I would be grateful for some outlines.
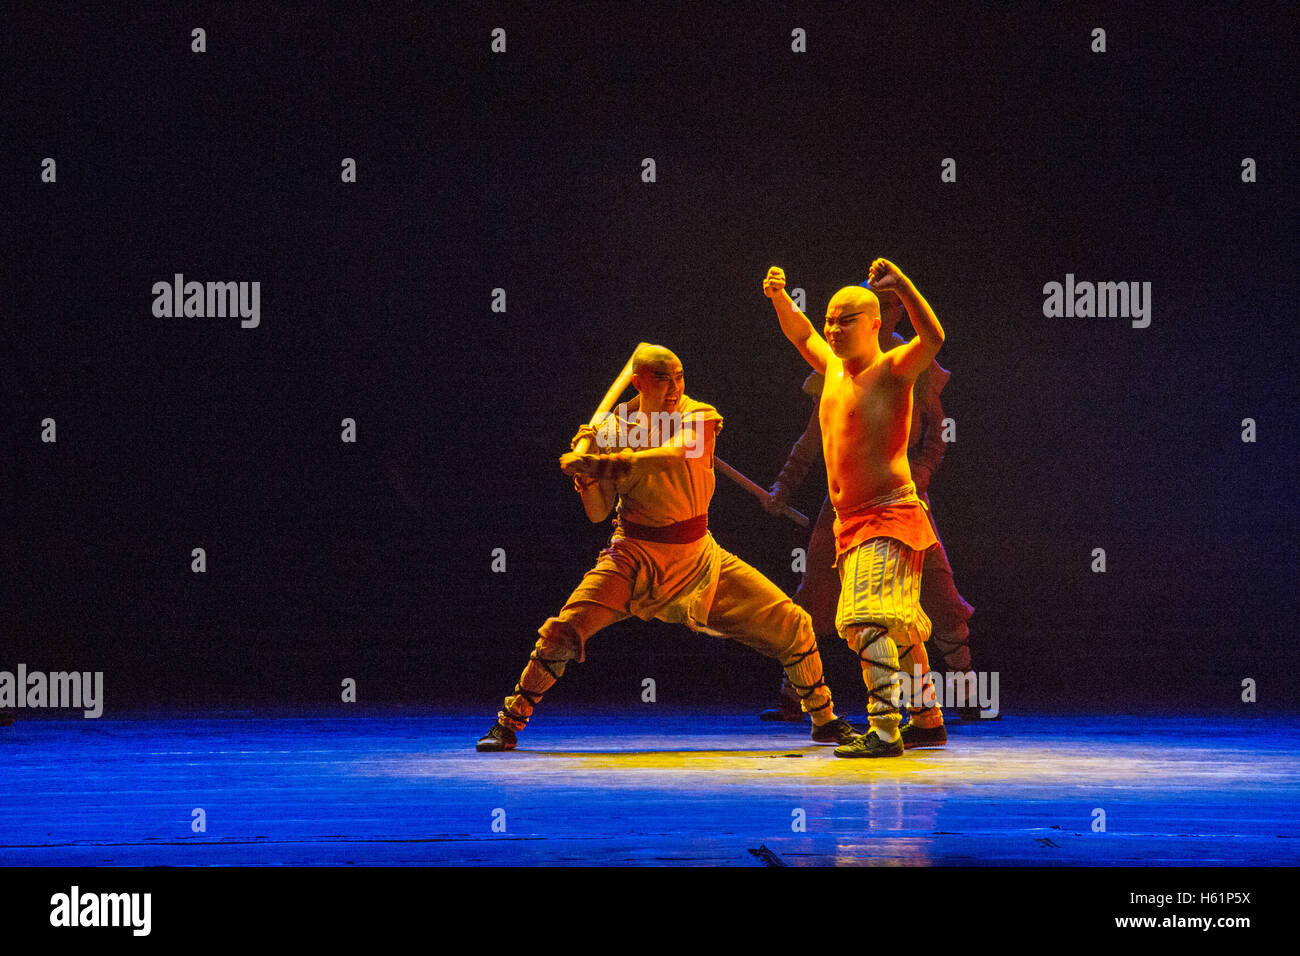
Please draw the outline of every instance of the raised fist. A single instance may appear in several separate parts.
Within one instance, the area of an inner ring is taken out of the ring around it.
[[[868,274],[868,281],[873,291],[881,291],[896,290],[905,282],[905,277],[899,268],[888,260],[879,257],[871,264]]]
[[[785,289],[786,282],[786,278],[782,269],[774,266],[770,268],[763,282],[763,292],[769,298],[773,298],[780,292]]]

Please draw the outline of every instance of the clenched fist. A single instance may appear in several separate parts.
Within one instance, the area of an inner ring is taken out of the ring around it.
[[[599,480],[617,480],[629,474],[632,468],[632,452],[626,449],[614,454],[580,454],[571,451],[560,457],[559,461],[562,471],[569,476],[583,475]]]
[[[774,266],[770,268],[763,282],[763,292],[769,299],[774,297],[780,292],[784,290],[786,285],[786,278],[782,269]]]
[[[872,291],[882,291],[897,290],[906,282],[906,278],[899,268],[887,259],[878,258],[871,264],[868,274],[868,281]]]

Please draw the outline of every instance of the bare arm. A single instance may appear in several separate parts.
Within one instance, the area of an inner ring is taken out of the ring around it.
[[[933,361],[944,341],[945,334],[929,305],[910,280],[897,266],[885,259],[876,259],[870,268],[869,281],[873,290],[897,292],[917,336],[906,344],[888,352],[894,373],[908,382],[913,382]]]
[[[606,477],[595,477],[587,472],[582,472],[565,466],[565,459],[580,457],[572,451],[560,459],[562,470],[573,477],[575,490],[579,493],[586,515],[592,523],[599,523],[605,520],[612,510],[617,498],[616,481],[613,475],[615,469],[608,467]],[[600,446],[609,438],[603,437],[590,425],[582,425],[571,441],[571,450],[581,444],[586,448],[593,444]],[[586,455],[589,459],[595,456]]]
[[[815,330],[805,315],[797,309],[785,289],[786,278],[782,269],[772,266],[763,283],[764,294],[768,296],[775,309],[783,332],[814,370],[825,375],[828,362],[834,357],[826,342]]]
[[[579,492],[586,515],[593,524],[603,522],[609,515],[616,501],[617,495],[614,481],[591,479],[575,476],[575,486]]]

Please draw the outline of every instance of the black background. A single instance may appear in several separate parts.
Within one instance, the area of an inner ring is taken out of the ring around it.
[[[555,461],[639,340],[664,343],[684,360],[688,394],[717,405],[726,419],[718,454],[766,486],[807,420],[803,362],[782,336],[759,284],[769,265],[782,265],[817,317],[831,294],[885,255],[909,273],[946,327],[944,406],[958,432],[930,493],[959,587],[971,603],[975,667],[1000,672],[1002,709],[1192,709],[1239,706],[1242,678],[1259,681],[1260,708],[1294,706],[1295,279],[1295,10],[1284,4],[952,7],[857,4],[415,4],[338,7],[227,3],[96,8],[49,4],[6,21],[3,316],[4,584],[0,669],[106,670],[107,715],[135,705],[212,706],[246,701],[338,704],[341,679],[357,678],[361,700],[496,709],[537,634],[590,565],[609,530],[589,523]],[[656,677],[660,702],[690,706],[768,704],[779,672],[750,651],[664,624],[630,621],[603,632],[546,705],[638,706],[642,677]],[[720,478],[709,522],[718,541],[793,591],[790,552],[805,535]],[[261,281],[261,327],[242,330],[238,319],[154,318],[152,286],[178,272],[198,281]],[[1136,330],[1126,318],[1044,318],[1042,286],[1066,277],[1152,283],[1152,325]],[[849,651],[826,650],[831,686],[851,710],[865,700]],[[795,504],[815,515],[825,478],[814,471]],[[207,549],[207,574],[190,573],[191,548]],[[340,182],[342,157],[357,159],[358,183]],[[43,418],[57,420],[57,444],[39,442]],[[340,442],[342,418],[356,419],[359,442]],[[39,181],[44,157],[57,159],[57,184]],[[507,53],[490,52],[492,28],[507,29]],[[1107,29],[1107,53],[1090,52],[1092,28]],[[191,28],[207,30],[207,53],[191,53]],[[1257,160],[1258,183],[1241,182],[1242,158]],[[808,53],[790,52],[793,28],[806,29]],[[939,181],[943,158],[957,160],[957,183]],[[1107,573],[1090,571],[1094,547],[1106,549]],[[644,157],[656,160],[658,182],[640,181]],[[489,571],[496,547],[507,551],[507,573]],[[507,290],[506,315],[489,308],[496,287]],[[1245,417],[1257,421],[1258,442],[1240,440]]]

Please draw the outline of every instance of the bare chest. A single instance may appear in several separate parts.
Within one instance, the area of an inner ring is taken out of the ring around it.
[[[900,399],[906,402],[906,396],[899,389],[891,388],[891,384],[877,367],[863,371],[854,377],[840,371],[827,377],[819,408],[819,416],[824,432],[834,432],[842,434],[854,434],[877,431],[884,425],[898,419]]]

